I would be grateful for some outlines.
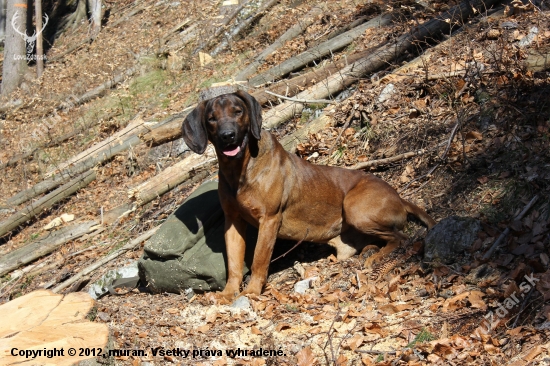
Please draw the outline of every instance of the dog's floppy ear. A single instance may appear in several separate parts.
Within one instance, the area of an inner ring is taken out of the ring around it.
[[[183,138],[185,142],[191,150],[198,154],[203,154],[207,146],[208,140],[206,128],[204,120],[205,116],[204,116],[206,104],[207,101],[202,101],[197,106],[185,119],[182,125]]]
[[[259,141],[261,136],[262,114],[261,105],[257,101],[257,100],[246,92],[238,89],[235,93],[240,99],[244,101],[247,107],[249,114],[252,135]]]

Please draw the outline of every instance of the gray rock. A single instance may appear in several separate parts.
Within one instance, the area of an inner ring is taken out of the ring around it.
[[[109,288],[115,280],[122,278],[130,278],[138,276],[138,272],[137,261],[135,261],[124,267],[109,271],[103,276],[89,287],[88,293],[92,298],[96,300],[109,292]]]
[[[252,309],[249,299],[245,296],[240,296],[242,297],[239,297],[232,303],[230,307],[233,308],[237,309],[250,310]]]
[[[516,29],[518,26],[519,25],[515,22],[510,21],[506,21],[502,23],[501,23],[500,27],[504,29]]]
[[[481,227],[480,222],[474,218],[465,217],[451,216],[441,221],[431,229],[425,239],[424,260],[428,262],[438,262],[444,264],[449,264],[457,261],[458,257],[463,255],[467,250],[471,248],[474,242],[477,238],[477,234]]]
[[[535,39],[539,31],[537,27],[532,27],[529,32],[527,36],[523,37],[519,42],[519,46],[522,48],[526,47],[532,43]]]
[[[311,286],[311,282],[317,279],[317,277],[311,277],[304,280],[302,280],[298,282],[294,285],[294,291],[297,293],[304,294],[308,288],[309,289]]]
[[[394,85],[394,84],[389,83],[391,84],[386,85],[386,86],[382,91],[379,96],[378,99],[379,102],[382,103],[389,99],[396,93],[396,89]]]

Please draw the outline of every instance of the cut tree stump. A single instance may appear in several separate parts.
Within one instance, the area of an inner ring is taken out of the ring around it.
[[[87,293],[77,292],[66,295],[59,295],[47,290],[38,290],[15,299],[0,306],[0,365],[99,365],[95,357],[88,352],[88,356],[79,355],[81,349],[93,350],[106,356],[98,358],[102,364],[112,362],[107,356],[110,348],[110,338],[107,324],[92,322],[86,318],[96,302]],[[30,352],[35,351],[37,355],[41,350],[41,355],[37,357],[25,357],[25,351]],[[57,351],[55,357],[47,357],[43,351]],[[69,349],[77,350],[74,356],[69,356]],[[16,356],[11,355],[16,352]]]

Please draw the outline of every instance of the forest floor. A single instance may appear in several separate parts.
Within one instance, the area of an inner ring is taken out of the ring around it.
[[[422,42],[376,73],[363,76],[329,104],[309,103],[300,114],[272,131],[281,139],[315,119],[321,112],[333,121],[298,145],[295,153],[313,163],[345,167],[423,149],[429,152],[370,168],[370,172],[384,179],[408,200],[426,209],[437,222],[452,216],[476,218],[482,226],[471,249],[448,264],[424,260],[424,240],[413,223],[404,230],[412,240],[373,270],[364,267],[369,251],[340,262],[331,248],[304,242],[271,267],[268,283],[262,295],[250,299],[251,308],[237,309],[216,300],[212,293],[194,295],[141,293],[136,289],[120,296],[108,295],[98,299],[94,321],[109,323],[115,349],[146,350],[147,356],[117,356],[116,364],[271,365],[416,365],[433,364],[468,365],[550,365],[550,71],[529,68],[526,62],[532,54],[547,55],[550,50],[550,11],[545,1],[511,12],[480,16],[460,26],[439,46]],[[1,169],[0,223],[29,203],[13,207],[3,204],[9,198],[39,182],[63,162],[139,120],[158,123],[196,103],[201,90],[232,77],[318,3],[314,1],[281,0],[207,65],[192,52],[209,34],[201,34],[178,50],[164,47],[178,40],[180,29],[163,44],[168,30],[189,19],[191,24],[206,24],[220,12],[218,2],[125,1],[106,2],[111,14],[96,41],[87,43],[88,24],[62,34],[51,47],[44,75],[36,81],[30,71],[22,87],[0,103],[15,103],[14,107],[0,110],[0,164],[25,151],[35,152],[26,159]],[[182,139],[155,147],[140,144],[95,167],[97,178],[89,185],[0,238],[0,258],[49,234],[43,227],[61,214],[73,214],[76,222],[99,220],[103,213],[129,203],[128,191],[193,153],[182,148]],[[0,278],[0,304],[37,289],[55,287],[95,261],[164,221],[201,182],[191,179],[95,233],[70,241],[31,265],[36,266],[16,277],[12,272]],[[306,50],[362,16],[371,18],[389,10],[396,15],[391,25],[370,29],[342,50],[295,72],[303,73],[387,43],[452,6],[454,2],[374,2],[329,0],[323,3],[323,14],[302,33],[267,58],[259,73]],[[64,291],[82,291],[108,271],[128,264],[143,255],[143,244],[96,270],[77,286]],[[97,98],[75,105],[76,98],[135,65],[138,71]],[[485,261],[483,256],[506,227],[511,230],[499,250]],[[310,287],[303,295],[294,291],[295,282],[314,277]],[[413,68],[394,71],[427,51],[432,52]],[[157,348],[188,350],[189,355],[152,354]],[[537,195],[538,201],[520,220],[513,219]],[[499,310],[515,294],[521,295],[516,304],[506,311]],[[275,351],[268,357],[242,353],[260,349]],[[68,133],[72,136],[48,147],[44,145]]]

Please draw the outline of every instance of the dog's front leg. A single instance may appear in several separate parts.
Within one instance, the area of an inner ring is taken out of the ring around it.
[[[221,294],[224,297],[229,300],[235,298],[240,291],[240,287],[243,277],[243,273],[245,250],[245,244],[246,222],[239,216],[230,216],[226,214],[225,221],[225,234],[228,274],[227,282],[225,288]]]
[[[255,248],[253,261],[251,271],[252,272],[250,281],[245,290],[240,294],[242,295],[251,294],[260,295],[264,285],[267,281],[268,270],[272,255],[277,236],[281,223],[281,218],[277,216],[260,221],[259,227],[258,240]]]

